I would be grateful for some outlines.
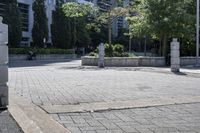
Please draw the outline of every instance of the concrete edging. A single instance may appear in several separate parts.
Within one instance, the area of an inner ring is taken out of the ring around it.
[[[155,66],[153,67],[160,66],[165,66],[165,61],[164,57],[105,57],[105,66],[112,67],[130,67],[147,66]],[[82,64],[82,66],[98,66],[98,58],[96,57],[85,56],[81,58]]]
[[[30,103],[21,97],[14,95],[16,94],[11,94],[10,98],[10,102],[11,101],[8,109],[9,111],[24,133],[70,133],[70,131],[69,131],[57,122],[52,118],[43,110],[37,106],[31,103]]]
[[[164,57],[105,57],[105,66],[110,67],[141,67],[139,66],[148,67],[162,67],[166,65]],[[98,57],[86,56],[82,56],[81,59],[82,66],[98,66]],[[194,57],[181,57],[180,60],[180,65],[183,66],[190,65],[194,65],[195,63],[196,58]]]
[[[138,108],[143,108],[156,106],[171,105],[178,104],[195,103],[199,103],[200,101],[200,96],[187,97],[187,96],[181,96],[177,97],[172,97],[154,98],[140,99],[136,100],[122,101],[101,102],[87,103],[83,103],[76,105],[61,105],[45,106],[41,106],[41,108],[42,108],[49,113],[63,113],[88,112],[102,111],[109,110],[123,109]]]

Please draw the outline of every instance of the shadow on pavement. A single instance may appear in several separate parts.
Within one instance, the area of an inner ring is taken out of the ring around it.
[[[46,66],[56,63],[64,63],[79,64],[75,61],[81,60],[79,59],[75,58],[77,59],[67,59],[51,60],[29,60],[31,61],[27,60],[15,61],[10,61],[8,65],[9,65],[10,68],[21,67],[35,67],[42,66]]]
[[[184,76],[189,75],[183,72],[171,72],[177,75]]]

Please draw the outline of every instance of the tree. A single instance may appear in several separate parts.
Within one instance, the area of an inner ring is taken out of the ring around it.
[[[21,26],[22,26],[21,20],[21,16],[18,8],[17,1],[18,0],[5,0],[6,7],[5,12],[4,19],[4,23],[8,24],[9,31],[8,35],[9,33],[9,46],[14,47],[15,47],[19,46],[22,38],[22,30]]]
[[[62,9],[62,6],[64,2],[63,0],[56,0],[56,8],[54,12],[53,10],[52,19],[53,17],[51,28],[52,37],[52,41],[55,47],[64,48],[70,48],[71,46],[71,23],[69,18],[66,18],[64,13]]]
[[[112,43],[112,26],[113,22],[117,20],[120,17],[125,15],[129,12],[129,8],[119,7],[109,6],[111,7],[107,10],[109,11],[103,12],[101,14],[98,18],[99,22],[101,22],[101,23],[106,25],[108,29],[108,42],[110,46]],[[107,3],[101,2],[106,5],[107,5]]]
[[[90,19],[92,19],[96,11],[96,10],[92,5],[86,4],[80,4],[72,2],[65,3],[62,7],[63,10],[66,18],[69,20],[70,20],[71,34],[72,34],[71,39],[72,37],[71,41],[73,45],[73,46],[84,47],[89,45],[87,44],[90,44],[91,39],[89,35],[89,32],[87,28],[87,24],[89,24]]]
[[[48,20],[47,19],[45,5],[44,0],[35,0],[33,4],[34,18],[34,22],[32,32],[32,36],[34,45],[38,47],[44,47],[44,38],[47,42],[48,40],[48,23],[47,25]]]
[[[130,25],[141,30],[137,30],[139,31],[134,30],[133,34],[135,32],[138,34],[142,33],[143,34],[145,33],[140,31],[142,30],[141,29],[148,29],[148,31],[151,35],[154,39],[155,38],[159,39],[162,45],[162,55],[166,57],[167,51],[167,46],[168,40],[175,37],[181,39],[191,40],[194,36],[194,30],[195,18],[194,13],[195,9],[191,4],[195,1],[193,0],[175,0],[177,1],[169,0],[138,0],[139,11],[138,11],[136,16],[133,17],[137,18],[133,21],[137,22]],[[144,19],[146,21],[135,21],[135,20],[139,19],[138,20]]]

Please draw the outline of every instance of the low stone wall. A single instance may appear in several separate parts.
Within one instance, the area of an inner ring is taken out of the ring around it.
[[[161,67],[165,66],[165,58],[163,57],[105,57],[105,66],[110,67],[137,67],[141,66],[154,67]],[[81,58],[82,66],[98,66],[98,59],[97,57],[85,56]],[[181,57],[180,62],[182,67],[183,66],[190,65],[194,65],[195,63],[195,57]]]
[[[162,57],[105,57],[105,66],[112,67],[130,67],[147,66],[165,66],[165,59]],[[82,62],[82,65],[85,66],[98,66],[98,59],[97,57],[93,57],[85,56],[81,58]]]
[[[192,65],[194,65],[196,61],[196,57],[181,57],[181,58],[180,62],[181,66]],[[199,59],[200,61],[200,58]]]
[[[139,66],[153,66],[151,67],[165,66],[165,58],[163,57],[138,57],[139,62]]]
[[[63,59],[67,59],[76,58],[76,54],[50,54],[48,55],[37,55],[36,58],[38,60],[50,60]],[[25,60],[27,59],[27,55],[23,54],[16,55],[14,54],[10,54],[9,57],[9,61],[12,61]]]

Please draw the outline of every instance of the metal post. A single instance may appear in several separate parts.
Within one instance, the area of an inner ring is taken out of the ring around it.
[[[199,0],[197,0],[197,11],[196,16],[197,14],[196,18],[197,16],[196,21],[196,66],[199,66]]]
[[[147,48],[146,43],[146,36],[144,36],[145,41],[144,48],[144,54],[146,57],[146,46]]]
[[[132,38],[130,34],[129,39],[129,54],[131,54],[131,48]]]

